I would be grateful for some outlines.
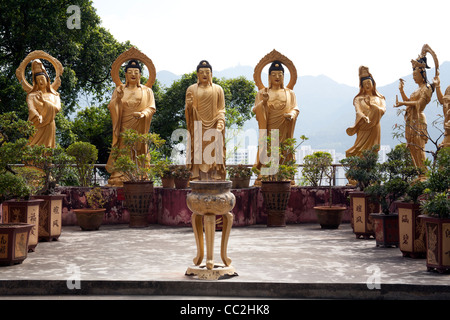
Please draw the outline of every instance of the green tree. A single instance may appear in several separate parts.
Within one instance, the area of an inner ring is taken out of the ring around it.
[[[246,121],[251,119],[252,115],[251,108],[252,110],[256,95],[255,85],[253,81],[249,81],[244,76],[230,79],[221,79],[216,82],[218,84],[224,89],[226,108],[226,127],[229,128],[235,126],[239,128],[243,126]]]
[[[111,81],[109,73],[112,62],[121,53],[132,46],[129,42],[119,43],[107,30],[100,26],[101,21],[91,1],[85,0],[43,0],[36,2],[21,0],[0,0],[0,25],[0,112],[16,111],[21,118],[27,117],[26,94],[21,87],[15,75],[15,71],[27,54],[35,50],[43,50],[58,59],[63,65],[65,69],[61,78],[62,84],[59,90],[64,111],[67,115],[74,111],[80,95],[86,92],[100,101],[110,88]],[[77,6],[80,10],[80,28],[69,29],[68,22],[73,13],[68,8],[73,5]],[[53,67],[44,60],[45,65],[52,80],[54,75]]]
[[[95,106],[88,107],[83,110],[79,111],[72,122],[71,131],[76,137],[76,141],[88,142],[96,147],[98,151],[98,162],[105,164],[108,159],[112,142],[112,125],[110,113],[107,107],[107,102],[97,107]]]

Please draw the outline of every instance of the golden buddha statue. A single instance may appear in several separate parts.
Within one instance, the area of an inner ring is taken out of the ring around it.
[[[112,94],[112,98],[108,106],[111,115],[113,130],[112,148],[124,149],[124,147],[121,135],[125,130],[132,129],[142,134],[149,132],[152,118],[156,111],[154,95],[152,89],[140,83],[142,69],[137,59],[131,59],[125,67],[125,84],[119,83]],[[110,153],[106,168],[111,174],[108,184],[110,186],[122,186],[124,179],[121,173],[113,170],[114,164],[114,157]],[[138,155],[143,154],[147,154],[146,145],[142,143],[138,148]]]
[[[198,79],[197,83],[190,86],[186,91],[185,110],[187,129],[190,135],[188,142],[186,163],[192,174],[191,180],[225,180],[226,175],[225,166],[225,157],[226,153],[225,144],[225,101],[223,89],[219,85],[212,83],[212,68],[208,61],[202,60],[197,67],[197,75]]]
[[[297,79],[296,69],[291,61],[274,50],[263,58],[255,68],[254,78],[259,90],[256,97],[254,106],[252,110],[255,114],[258,122],[259,130],[265,130],[267,136],[271,137],[271,130],[278,130],[280,144],[287,139],[293,138],[295,126],[299,112],[295,95],[293,88]],[[262,67],[270,63],[268,81],[268,87],[265,87],[260,80]],[[284,83],[284,71],[283,62],[289,68],[291,79],[287,87]],[[262,166],[260,153],[265,151],[258,147],[257,158],[254,167],[260,171]],[[285,161],[294,160],[294,155],[290,154],[285,156]],[[260,177],[256,178],[255,185],[260,185]]]
[[[376,145],[380,146],[380,139],[381,135],[380,131],[380,121],[386,110],[386,104],[385,97],[380,94],[376,88],[376,83],[367,67],[361,66],[359,69],[359,85],[360,91],[354,98],[353,103],[356,113],[356,119],[354,125],[346,130],[347,134],[350,136],[357,135],[354,145],[346,151],[346,157],[355,156],[360,156],[364,150],[369,150]]]

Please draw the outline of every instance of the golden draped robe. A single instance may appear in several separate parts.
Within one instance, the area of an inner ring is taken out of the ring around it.
[[[135,101],[120,99],[117,93],[117,87],[113,93],[112,98],[108,106],[111,115],[113,130],[112,147],[123,148],[121,133],[128,129],[133,129],[140,133],[148,133],[153,115],[156,111],[154,96],[152,89],[143,85],[141,85],[137,87],[140,89],[142,94],[141,98]],[[106,167],[107,171],[113,174],[108,184],[113,185],[121,185],[117,180],[120,180],[119,174],[113,170],[114,162],[114,157],[110,154]],[[145,144],[140,144],[138,154],[147,154],[147,148]],[[144,112],[144,117],[137,119],[133,116],[134,112]]]
[[[40,102],[37,98],[37,96],[40,91],[32,91],[27,96],[27,101],[29,112],[28,120],[32,122],[36,130],[35,134],[30,138],[29,145],[43,145],[54,149],[56,145],[56,131],[55,116],[61,109],[61,103],[59,95],[53,93],[45,94],[44,102]],[[39,122],[39,115],[42,115],[42,123]]]
[[[213,83],[208,89],[199,88],[199,84],[194,84],[189,87],[186,92],[186,96],[190,93],[193,98],[193,103],[191,108],[186,105],[185,114],[187,127],[190,137],[187,142],[187,155],[186,164],[191,170],[192,175],[191,180],[201,180],[201,176],[207,174],[212,180],[225,180],[226,175],[225,166],[226,147],[225,146],[225,130],[220,131],[221,140],[203,141],[203,137],[206,131],[210,129],[216,129],[220,119],[225,126],[225,102],[223,88]],[[217,147],[211,155],[216,160],[211,164],[205,163],[205,156],[210,156],[204,153],[205,149],[210,143],[214,143]],[[201,131],[197,128],[196,132],[195,121],[201,122]],[[199,90],[208,90],[203,92],[200,96]],[[202,161],[199,161],[200,157]]]
[[[269,94],[269,100],[267,103],[267,109],[263,103],[263,95],[267,89],[265,88],[258,92],[255,100],[255,104],[252,110],[255,113],[258,124],[260,130],[264,129],[267,130],[267,135],[270,136],[270,130],[275,129],[279,129],[279,142],[280,144],[285,140],[289,138],[293,138],[296,121],[299,113],[299,109],[297,105],[296,98],[294,91],[287,88],[281,89],[285,91],[286,102],[278,105],[274,104],[271,100],[270,89],[268,90]],[[257,158],[255,166],[257,169],[261,169],[262,165],[260,161],[260,151],[258,146]],[[293,116],[292,120],[289,120],[284,117],[284,113],[289,113]],[[285,159],[288,160],[292,160],[295,155],[291,155]]]
[[[431,87],[427,85],[425,85],[418,88],[410,97],[410,102],[416,102],[416,106],[412,107],[411,106],[406,108],[405,119],[406,126],[405,131],[405,137],[408,149],[409,149],[414,162],[415,166],[425,168],[424,162],[426,157],[424,149],[428,140],[427,133],[427,123],[424,111],[426,106],[431,100],[433,91]]]
[[[354,125],[346,130],[347,134],[350,136],[357,135],[354,145],[346,151],[346,157],[361,155],[364,150],[369,150],[375,145],[380,145],[381,132],[380,127],[380,121],[386,110],[386,103],[384,97],[374,96],[370,96],[370,101],[363,96],[357,96],[354,100],[354,105],[356,113],[356,119]],[[370,122],[368,123],[365,121],[364,116],[368,117]]]

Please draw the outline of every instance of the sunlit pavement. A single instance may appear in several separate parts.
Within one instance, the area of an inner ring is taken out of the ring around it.
[[[130,228],[126,225],[104,225],[97,231],[83,231],[77,226],[65,227],[58,241],[40,242],[34,252],[30,252],[22,264],[0,268],[0,299],[40,298],[51,299],[73,299],[79,298],[113,299],[118,296],[131,299],[194,299],[200,297],[226,298],[291,299],[450,299],[450,275],[427,271],[425,259],[414,259],[403,257],[399,248],[386,248],[376,247],[375,240],[356,239],[349,224],[342,224],[337,230],[322,230],[318,224],[301,224],[278,228],[268,228],[262,225],[232,228],[227,252],[238,275],[217,280],[201,280],[184,274],[196,254],[195,238],[191,228],[178,228],[153,225],[146,228]],[[216,232],[214,258],[220,264],[220,232]]]

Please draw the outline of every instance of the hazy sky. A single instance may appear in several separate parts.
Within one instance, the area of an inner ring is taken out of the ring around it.
[[[374,1],[352,0],[223,0],[127,0],[94,0],[93,4],[102,20],[102,24],[119,41],[129,40],[151,58],[157,71],[168,70],[179,75],[194,71],[199,61],[206,58],[216,71],[239,65],[255,66],[264,55],[275,49],[289,58],[296,66],[299,76],[324,74],[338,82],[354,86],[358,86],[358,69],[360,65],[367,65],[380,87],[411,73],[411,59],[416,59],[424,43],[428,43],[438,56],[439,62],[450,61],[450,26],[448,18],[450,11],[450,0],[378,0]],[[432,58],[428,56],[430,66],[435,67]]]

